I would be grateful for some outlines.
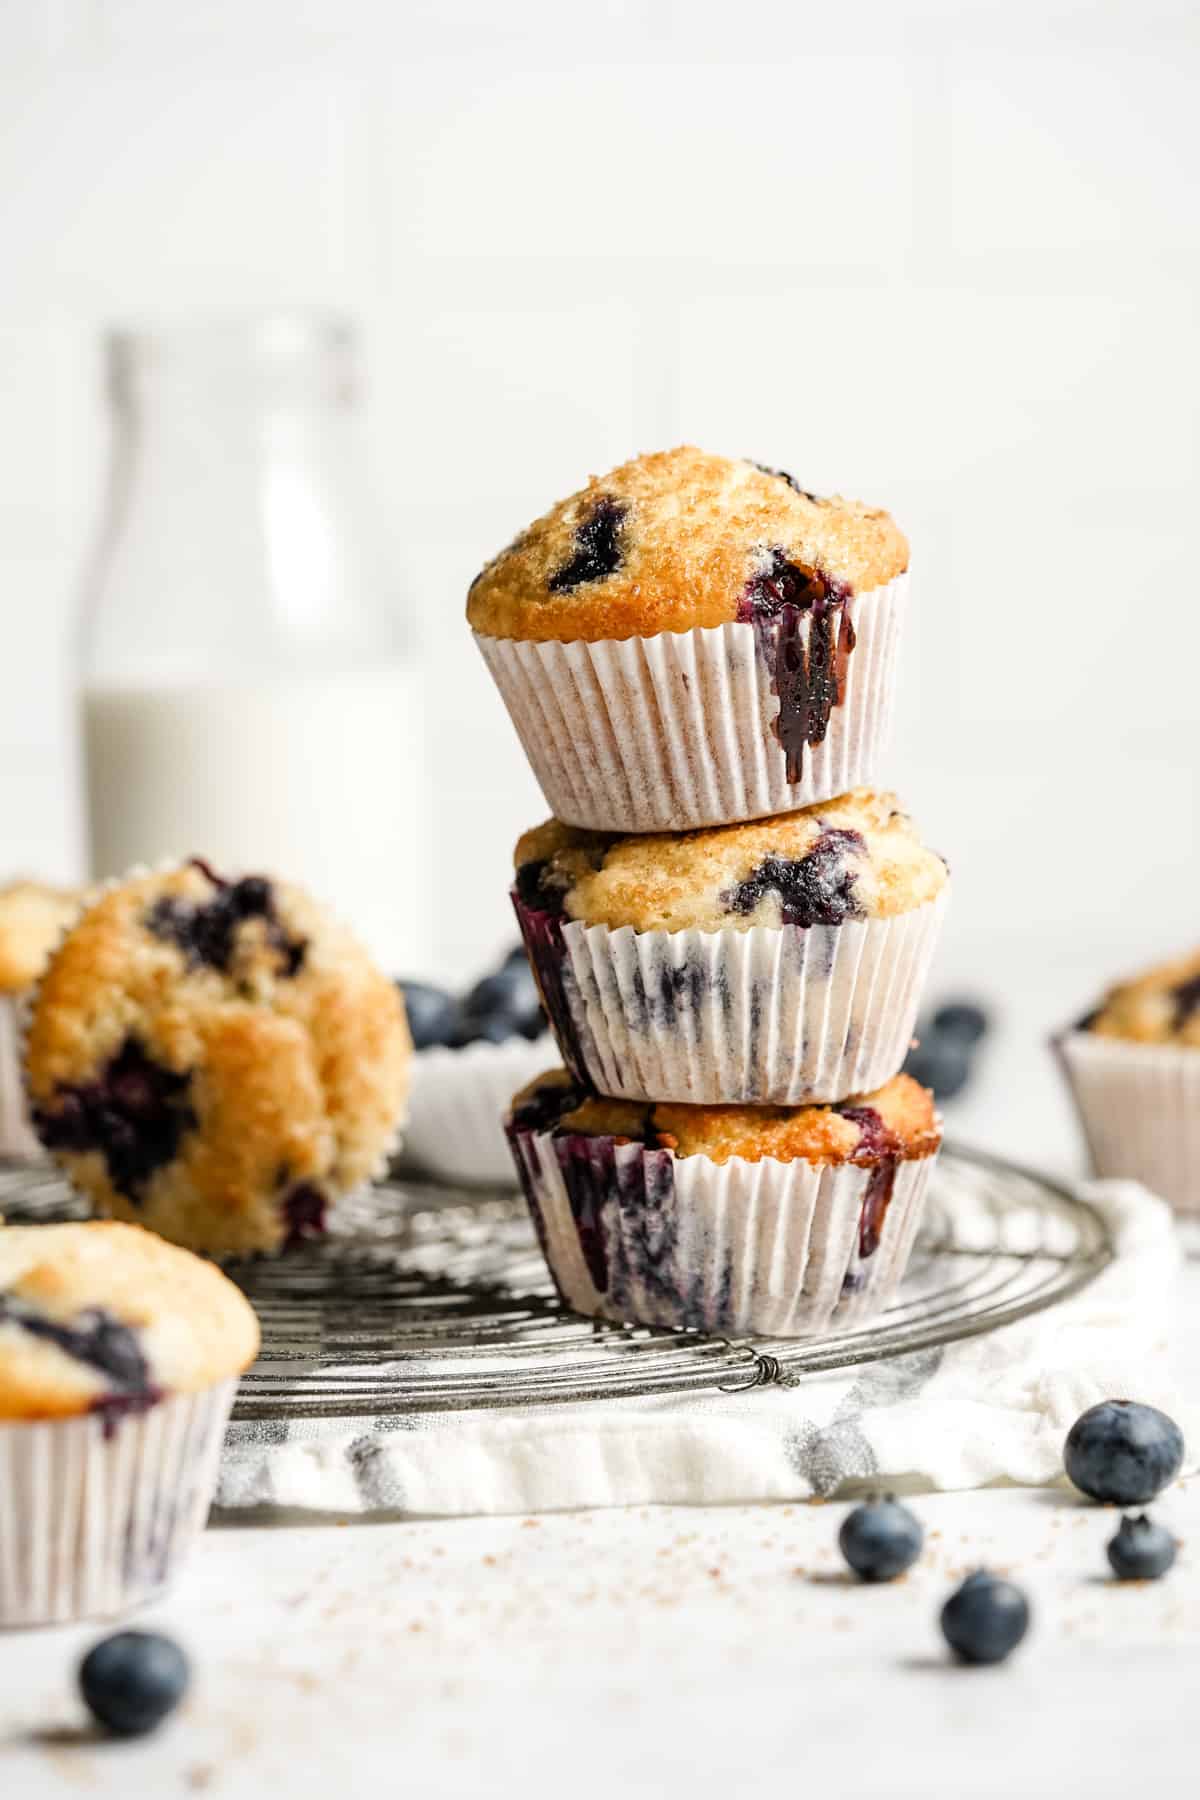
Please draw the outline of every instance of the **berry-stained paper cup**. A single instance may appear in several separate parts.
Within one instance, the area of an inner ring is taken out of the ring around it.
[[[115,1617],[154,1599],[169,1585],[205,1523],[213,1497],[222,1442],[238,1381],[232,1378],[195,1394],[169,1396],[143,1412],[95,1413],[43,1421],[0,1422],[0,1628],[62,1623],[85,1618]]]
[[[909,586],[907,575],[819,611],[785,607],[773,618],[623,640],[540,642],[475,635],[551,811],[562,821],[579,827],[623,833],[683,830],[796,810],[877,781],[889,735],[898,645]]]
[[[946,904],[945,889],[936,900],[896,916],[826,926],[641,932],[561,919],[525,906],[514,892],[515,911],[565,1061],[576,1079],[605,1095],[641,1100],[792,1105],[837,1100],[875,1090],[899,1071],[907,1054]]]
[[[886,1307],[895,1295],[915,1241],[936,1152],[909,1161],[887,1156],[870,1166],[732,1158],[720,1164],[701,1154],[686,1156],[611,1137],[510,1128],[513,1152],[550,1270],[565,1304],[581,1314],[618,1321],[739,1336],[806,1337],[860,1322]]]

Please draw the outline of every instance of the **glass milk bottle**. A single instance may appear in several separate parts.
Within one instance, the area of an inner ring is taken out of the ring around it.
[[[108,507],[86,597],[82,682],[92,874],[101,877],[173,856],[202,855],[222,872],[262,872],[294,879],[334,906],[392,971],[420,969],[428,959],[426,807],[419,672],[371,519],[357,453],[355,342],[344,322],[319,316],[287,315],[243,323],[112,334],[108,347],[114,438]]]

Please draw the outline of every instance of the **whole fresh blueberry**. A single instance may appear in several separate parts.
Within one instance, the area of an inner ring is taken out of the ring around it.
[[[915,1515],[892,1496],[873,1499],[853,1508],[842,1521],[837,1542],[848,1565],[865,1581],[872,1582],[890,1581],[906,1571],[919,1556],[924,1540],[923,1527]]]
[[[1025,1595],[1012,1583],[980,1569],[968,1576],[946,1602],[941,1613],[941,1628],[948,1645],[961,1661],[972,1664],[993,1664],[1004,1660],[1026,1635],[1030,1621],[1030,1608]]]
[[[931,1023],[933,1034],[956,1039],[967,1047],[973,1046],[984,1037],[989,1027],[988,1015],[978,1004],[968,1001],[953,1001],[940,1006],[933,1014]]]
[[[1109,1564],[1118,1580],[1153,1580],[1165,1574],[1176,1560],[1177,1543],[1168,1531],[1145,1515],[1132,1516],[1127,1514],[1122,1519],[1120,1527],[1106,1547]]]
[[[397,983],[404,999],[414,1049],[419,1050],[450,1043],[459,1024],[459,1006],[454,996],[439,987],[419,981],[403,980]]]
[[[464,1014],[450,1042],[453,1048],[463,1048],[478,1043],[502,1044],[510,1041],[514,1035],[511,1022],[506,1015],[500,1013],[472,1019]]]
[[[506,960],[502,967],[482,978],[468,993],[463,1003],[464,1018],[472,1024],[480,1020],[502,1019],[507,1025],[506,1036],[537,1036],[541,1028],[541,1002],[535,979],[527,959]]]
[[[1064,1446],[1064,1467],[1069,1478],[1078,1489],[1097,1501],[1127,1507],[1150,1503],[1178,1474],[1184,1459],[1184,1438],[1173,1420],[1153,1407],[1126,1400],[1108,1400],[1088,1409],[1072,1426]]]
[[[960,1039],[929,1033],[910,1052],[904,1063],[904,1071],[924,1086],[931,1088],[937,1101],[947,1101],[955,1097],[967,1084],[970,1071],[968,1050]]]
[[[159,1634],[140,1631],[123,1631],[98,1642],[85,1656],[78,1677],[83,1698],[95,1718],[113,1734],[136,1737],[152,1730],[176,1707],[188,1687],[190,1671],[186,1655],[174,1641]]]

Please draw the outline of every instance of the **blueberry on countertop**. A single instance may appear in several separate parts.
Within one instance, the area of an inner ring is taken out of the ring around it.
[[[445,990],[431,984],[413,980],[402,980],[397,983],[403,995],[414,1049],[420,1050],[449,1043],[460,1025],[459,1005],[455,997]]]
[[[890,1581],[906,1571],[919,1556],[924,1540],[923,1527],[914,1514],[892,1496],[872,1499],[853,1508],[842,1521],[838,1539],[840,1549],[847,1563],[862,1580],[870,1582]]]
[[[100,1724],[118,1736],[140,1736],[153,1730],[177,1706],[187,1688],[191,1672],[184,1652],[173,1640],[157,1633],[124,1630],[99,1642],[86,1654],[79,1671],[80,1688],[87,1706]]]
[[[1004,1660],[1026,1635],[1030,1621],[1030,1609],[1025,1594],[1011,1582],[980,1570],[969,1575],[945,1603],[941,1615],[941,1629],[950,1648],[962,1662],[979,1665],[994,1664]]]
[[[1106,1547],[1109,1562],[1116,1579],[1125,1581],[1157,1579],[1167,1572],[1175,1561],[1177,1550],[1176,1541],[1167,1530],[1144,1514],[1133,1516],[1128,1514],[1123,1517],[1118,1530]]]
[[[1128,1507],[1149,1503],[1178,1475],[1184,1459],[1184,1437],[1175,1422],[1156,1408],[1126,1400],[1107,1400],[1085,1411],[1071,1428],[1064,1446],[1064,1467],[1069,1478],[1078,1489],[1097,1501]]]

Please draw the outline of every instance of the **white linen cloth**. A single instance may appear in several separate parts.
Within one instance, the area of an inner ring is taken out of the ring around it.
[[[1106,1397],[1146,1400],[1171,1413],[1200,1452],[1200,1410],[1175,1391],[1170,1370],[1171,1319],[1181,1252],[1167,1207],[1134,1182],[1096,1182],[1080,1190],[1105,1218],[1117,1254],[1081,1293],[988,1335],[751,1391],[535,1407],[511,1411],[426,1412],[357,1422],[301,1421],[231,1426],[221,1469],[217,1503],[227,1508],[270,1506],[350,1513],[398,1511],[416,1515],[494,1514],[653,1503],[713,1504],[822,1497],[863,1487],[906,1491],[973,1488],[998,1483],[1044,1486],[1062,1477],[1062,1441],[1080,1411]]]

